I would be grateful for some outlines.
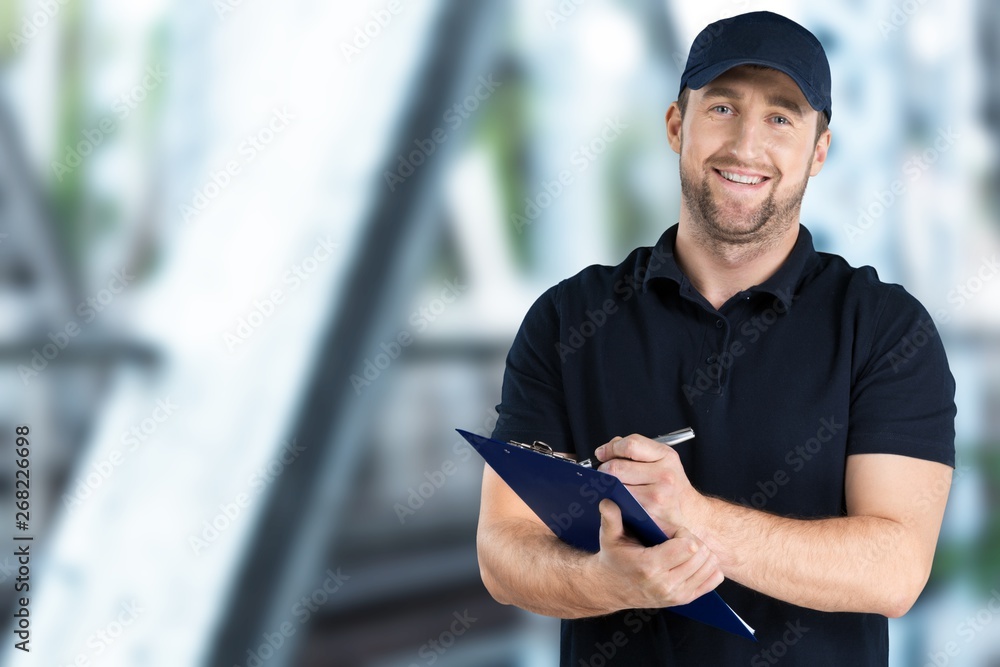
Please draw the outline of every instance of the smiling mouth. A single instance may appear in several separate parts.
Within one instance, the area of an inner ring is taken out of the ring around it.
[[[720,174],[726,180],[734,183],[746,185],[757,185],[770,179],[764,176],[753,176],[741,174],[723,170],[715,169],[716,173]]]

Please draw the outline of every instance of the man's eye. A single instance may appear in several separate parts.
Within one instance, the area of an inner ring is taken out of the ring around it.
[[[710,110],[720,113],[730,113],[731,110],[727,106],[723,105],[716,105]]]
[[[774,118],[774,122],[777,124],[782,125],[786,125],[790,124],[790,122],[787,118],[779,116]]]

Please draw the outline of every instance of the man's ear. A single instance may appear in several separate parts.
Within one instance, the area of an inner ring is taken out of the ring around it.
[[[831,142],[832,135],[830,129],[826,129],[820,136],[816,144],[814,151],[814,156],[810,172],[810,176],[816,176],[821,170],[826,160]]]
[[[667,133],[667,137],[671,147],[676,153],[680,154],[681,150],[682,115],[678,104],[676,101],[671,104],[666,113],[665,117]]]

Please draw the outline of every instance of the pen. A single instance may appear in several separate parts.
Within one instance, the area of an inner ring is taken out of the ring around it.
[[[656,442],[672,446],[691,439],[695,437],[693,428],[687,427],[652,439]],[[595,458],[589,458],[579,463],[582,467],[595,468]]]

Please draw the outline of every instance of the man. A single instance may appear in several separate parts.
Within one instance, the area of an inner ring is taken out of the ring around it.
[[[954,466],[954,382],[931,317],[902,287],[881,283],[872,267],[852,268],[840,257],[816,252],[798,216],[806,182],[822,170],[830,144],[830,73],[823,47],[807,29],[771,12],[755,12],[711,24],[694,40],[677,100],[666,112],[667,140],[680,157],[682,200],[679,221],[651,248],[638,248],[616,267],[592,266],[545,292],[528,312],[508,356],[495,439],[543,440],[560,452],[581,459],[596,456],[602,470],[621,479],[672,540],[646,549],[624,532],[618,506],[603,500],[599,553],[583,553],[560,542],[492,470],[485,470],[478,541],[482,578],[496,600],[562,619],[562,666],[581,665],[887,665],[887,618],[906,614],[928,579]],[[758,644],[664,610],[716,589],[756,631]],[[693,427],[697,439],[671,448],[648,439],[685,426]]]

